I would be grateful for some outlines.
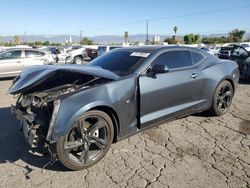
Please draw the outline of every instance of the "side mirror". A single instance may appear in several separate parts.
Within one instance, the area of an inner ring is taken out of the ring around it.
[[[152,66],[154,67],[151,68],[151,71],[155,74],[165,73],[169,71],[169,69],[167,65],[160,64],[156,64]]]

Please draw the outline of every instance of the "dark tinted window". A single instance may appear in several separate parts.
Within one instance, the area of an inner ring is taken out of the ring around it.
[[[163,54],[162,53],[159,57],[158,55],[157,59],[153,62],[159,64],[163,64],[167,65],[170,69],[178,68],[192,66],[192,60],[189,51],[169,51],[171,52],[167,52]]]
[[[242,44],[241,46],[245,48],[248,47],[250,47],[250,45],[248,44]]]
[[[192,52],[191,53],[192,59],[194,64],[196,64],[202,60],[203,58],[204,60],[204,56],[199,53],[195,52],[190,51]]]
[[[103,68],[111,71],[119,75],[126,75],[130,73],[136,69],[140,64],[141,61],[143,61],[144,57],[130,55],[134,52],[126,51],[113,51],[105,55],[99,57],[89,63],[89,65],[99,66]]]
[[[17,59],[21,58],[21,50],[17,50],[15,51],[11,51],[4,53],[1,55],[1,59]]]
[[[25,57],[30,58],[43,56],[44,54],[45,53],[37,51],[29,50],[25,50]]]

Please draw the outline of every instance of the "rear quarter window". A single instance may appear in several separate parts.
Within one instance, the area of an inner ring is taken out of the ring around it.
[[[191,55],[193,63],[194,64],[196,64],[200,62],[204,59],[204,56],[201,54],[200,53],[191,51],[191,53],[190,51]]]

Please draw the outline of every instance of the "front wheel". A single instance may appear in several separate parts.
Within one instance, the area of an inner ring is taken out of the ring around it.
[[[220,116],[226,113],[228,110],[231,104],[234,92],[232,84],[229,81],[225,80],[218,85],[214,94],[213,102],[211,107],[210,111],[212,115]]]
[[[112,143],[114,134],[114,130],[113,123],[111,119],[107,114],[102,111],[96,110],[92,110],[87,112],[78,120],[76,124],[66,136],[60,138],[56,143],[56,151],[59,159],[62,164],[68,168],[74,170],[78,170],[85,169],[93,165],[99,161],[105,156],[109,149]]]

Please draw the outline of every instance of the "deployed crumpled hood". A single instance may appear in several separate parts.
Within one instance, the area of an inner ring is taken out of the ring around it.
[[[21,75],[14,80],[13,84],[9,90],[10,95],[11,94],[15,94],[20,93],[27,89],[28,88],[32,87],[32,85],[36,85],[44,81],[48,77],[56,72],[65,71],[79,73],[84,75],[88,75],[98,77],[100,77],[113,80],[117,80],[119,77],[118,75],[108,70],[103,69],[100,67],[95,66],[77,65],[42,65],[40,66],[35,66],[24,68],[21,74]]]

